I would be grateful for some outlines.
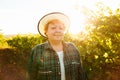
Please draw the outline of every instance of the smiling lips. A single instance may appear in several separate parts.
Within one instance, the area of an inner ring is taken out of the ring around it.
[[[63,36],[63,34],[61,33],[55,33],[54,36]]]

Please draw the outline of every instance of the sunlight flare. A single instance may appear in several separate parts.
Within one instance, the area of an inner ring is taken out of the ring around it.
[[[85,16],[78,10],[74,9],[69,15],[70,15],[71,24],[70,27],[69,32],[73,34],[76,34],[80,32],[84,32],[85,30],[85,25],[84,27],[85,20]]]
[[[76,34],[82,31],[84,31],[85,27],[84,29],[84,16],[77,13],[73,13],[74,16],[71,17],[71,25],[69,31],[74,34]]]

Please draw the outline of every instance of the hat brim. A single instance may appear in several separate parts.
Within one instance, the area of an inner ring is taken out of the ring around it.
[[[47,23],[52,20],[56,20],[55,19],[62,21],[66,28],[65,32],[67,32],[70,25],[70,22],[69,17],[64,14],[60,12],[54,12],[47,14],[40,19],[38,23],[38,31],[40,34],[41,35],[45,37],[47,37],[45,34],[44,28]]]

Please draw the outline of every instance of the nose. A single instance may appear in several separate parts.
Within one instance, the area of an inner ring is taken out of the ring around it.
[[[60,33],[62,31],[60,29],[56,29],[56,32]]]
[[[62,30],[59,26],[56,28],[56,32],[61,33],[62,31]]]

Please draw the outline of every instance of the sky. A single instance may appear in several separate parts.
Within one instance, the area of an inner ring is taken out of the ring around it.
[[[78,6],[79,9],[82,6],[86,6],[89,7],[94,8],[94,4],[101,1],[107,5],[111,6],[112,8],[116,8],[118,4],[120,1],[118,0],[0,0],[0,32],[2,32],[4,34],[21,34],[34,33],[38,33],[37,28],[38,21],[39,21],[42,16],[50,12],[62,12],[66,14],[70,17],[71,21],[70,31],[74,33],[75,32],[82,30],[82,27],[74,27],[77,26],[79,24],[78,19],[80,19],[82,25],[82,21],[84,21],[84,17],[83,16],[79,14],[79,10],[78,8],[76,11],[75,6]]]

